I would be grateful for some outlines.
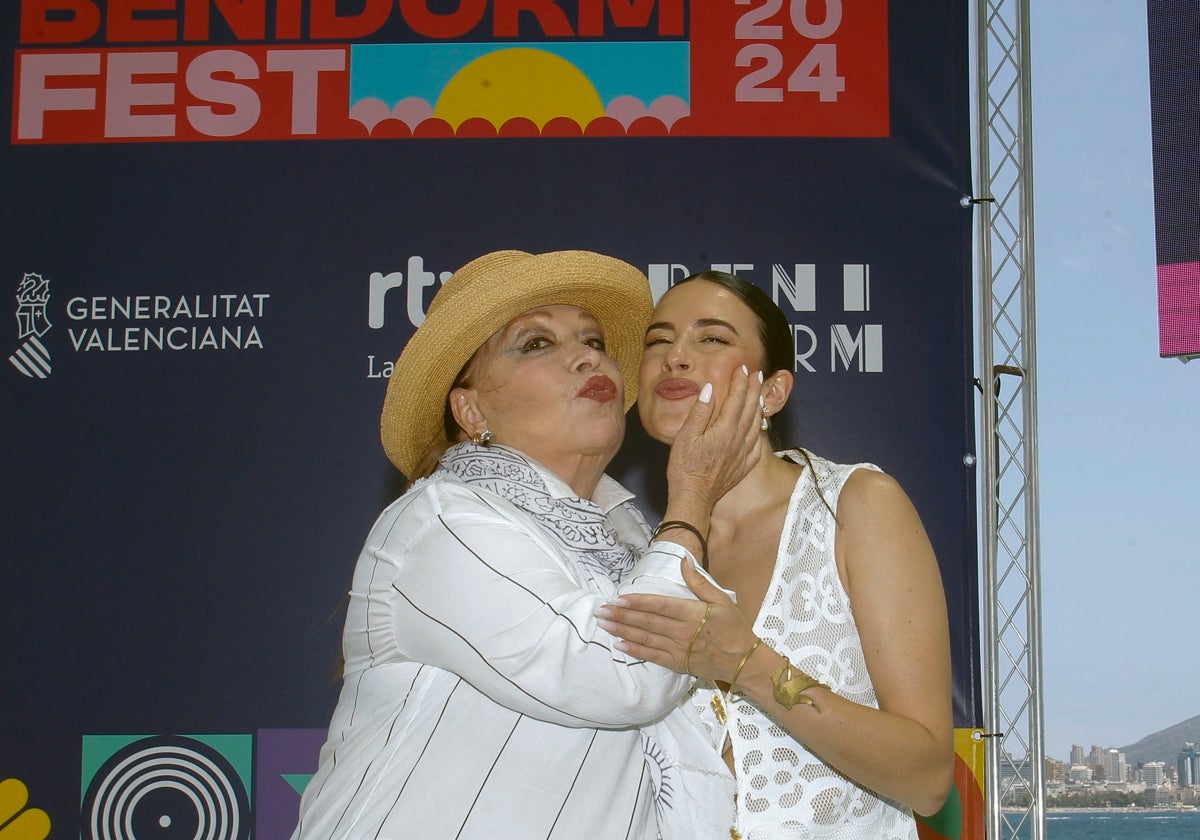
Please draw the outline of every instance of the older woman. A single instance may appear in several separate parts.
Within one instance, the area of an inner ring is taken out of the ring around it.
[[[870,464],[840,465],[797,448],[771,456],[770,417],[781,411],[793,388],[791,334],[783,314],[759,288],[733,275],[710,271],[686,279],[662,296],[647,331],[639,388],[639,413],[650,436],[674,445],[703,383],[714,383],[718,393],[737,382],[743,364],[768,372],[761,386],[761,457],[749,474],[719,500],[712,514],[708,544],[714,580],[737,593],[737,602],[688,568],[683,573],[700,601],[629,594],[598,610],[602,625],[625,640],[617,647],[643,659],[708,679],[690,701],[706,726],[713,752],[722,754],[736,778],[737,839],[811,838],[916,840],[913,812],[932,813],[942,806],[952,782],[953,750],[948,625],[938,566],[918,516],[900,485]]]
[[[344,684],[315,775],[304,792],[295,838],[656,838],[660,819],[676,837],[728,836],[728,808],[705,787],[719,779],[674,709],[693,679],[624,654],[598,626],[592,612],[606,599],[633,590],[688,596],[680,574],[681,560],[701,556],[714,501],[754,463],[757,402],[743,370],[719,410],[704,396],[681,426],[681,443],[669,466],[670,501],[663,530],[673,541],[654,541],[626,491],[603,473],[622,441],[625,412],[634,400],[623,383],[636,372],[651,305],[646,277],[622,261],[578,250],[543,254],[503,251],[477,258],[447,280],[393,369],[381,419],[386,455],[414,484],[376,521],[355,570],[344,635]],[[697,809],[679,807],[685,797],[714,803]]]

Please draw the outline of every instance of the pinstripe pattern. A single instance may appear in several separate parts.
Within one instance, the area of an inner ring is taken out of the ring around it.
[[[449,838],[651,840],[657,836],[652,778],[647,771],[638,727],[670,713],[689,680],[662,669],[627,659],[596,626],[591,610],[618,591],[604,573],[581,563],[511,503],[440,472],[415,487],[381,515],[365,545],[353,581],[344,637],[345,681],[316,774],[305,791],[295,840],[346,838]],[[619,486],[608,480],[598,495],[609,527],[630,545],[645,545],[649,531]],[[677,574],[678,556],[653,561]],[[569,492],[548,476],[552,492]]]

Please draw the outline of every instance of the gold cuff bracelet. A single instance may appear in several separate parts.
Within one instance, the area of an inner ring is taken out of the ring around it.
[[[772,680],[775,701],[784,708],[789,710],[799,704],[814,705],[814,700],[803,693],[808,689],[818,687],[829,689],[828,685],[823,684],[806,673],[794,667],[785,655],[783,666],[773,673]]]

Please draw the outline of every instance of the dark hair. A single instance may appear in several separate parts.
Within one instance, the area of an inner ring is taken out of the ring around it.
[[[779,370],[793,371],[795,363],[795,349],[792,331],[785,315],[768,295],[756,285],[736,275],[721,271],[711,270],[690,275],[675,285],[695,280],[702,280],[722,286],[731,292],[752,311],[758,324],[759,336],[764,349],[764,372],[769,374]]]
[[[690,275],[674,285],[678,285],[695,280],[703,280],[720,286],[731,292],[752,311],[758,326],[759,337],[764,349],[764,373],[768,375],[780,370],[794,372],[795,358],[795,348],[793,334],[785,315],[771,298],[758,286],[734,274],[716,270],[710,270]],[[836,514],[826,498],[814,476],[814,485],[821,500],[836,520]],[[797,447],[810,472],[814,472],[813,463],[807,450]],[[774,446],[778,448],[780,439],[777,429],[773,424],[770,435]]]

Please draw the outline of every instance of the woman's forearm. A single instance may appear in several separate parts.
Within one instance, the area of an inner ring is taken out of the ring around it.
[[[797,703],[789,709],[777,700],[774,674],[786,664],[783,657],[761,644],[739,675],[736,688],[814,754],[852,780],[878,794],[905,804],[921,815],[934,813],[943,805],[953,780],[953,742],[950,730],[935,732],[909,717],[855,703],[822,686],[805,689],[802,696],[808,700]]]

